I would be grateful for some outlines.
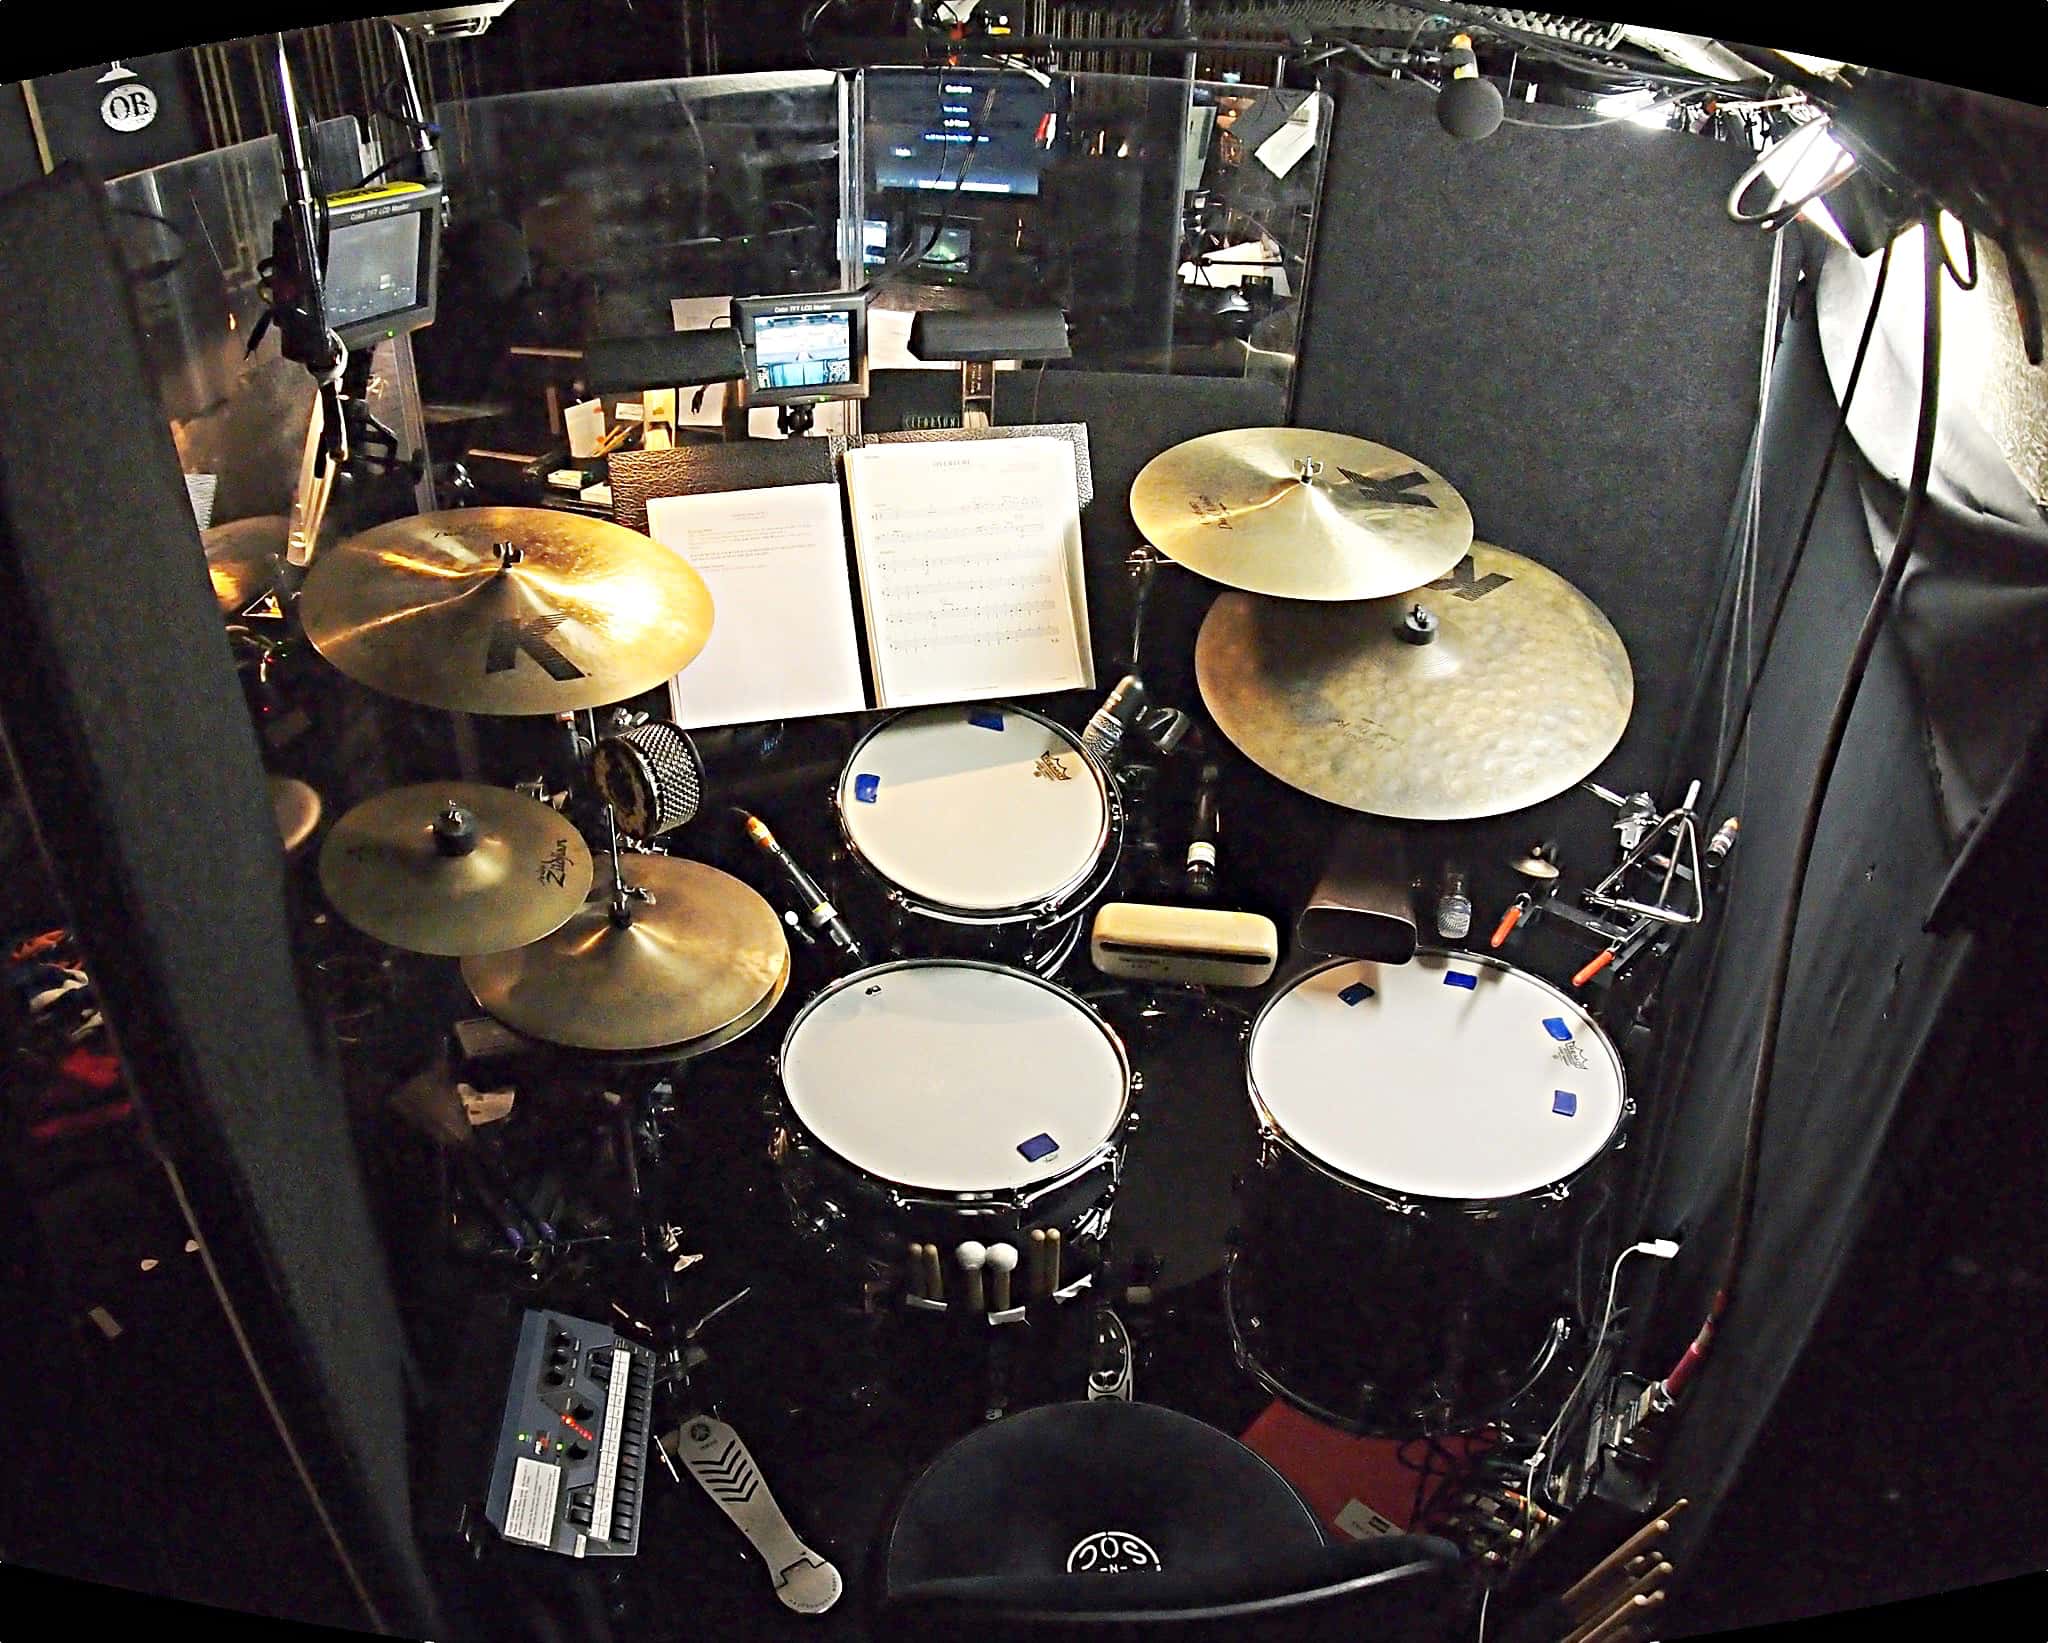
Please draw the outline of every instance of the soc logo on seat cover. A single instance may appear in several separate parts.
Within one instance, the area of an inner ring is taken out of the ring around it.
[[[1145,1569],[1160,1571],[1162,1566],[1159,1554],[1141,1538],[1123,1531],[1105,1530],[1086,1536],[1070,1551],[1066,1566],[1069,1573],[1098,1573],[1113,1574]]]

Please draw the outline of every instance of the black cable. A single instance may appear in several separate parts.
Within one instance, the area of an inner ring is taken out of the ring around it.
[[[1831,715],[1804,810],[1782,924],[1770,974],[1751,1090],[1734,1216],[1720,1284],[1710,1314],[1674,1377],[1703,1354],[1713,1331],[1724,1326],[1738,1296],[1742,1267],[1752,1234],[1760,1173],[1761,1149],[1792,962],[1800,906],[1827,793],[1858,696],[1924,516],[1937,426],[1940,342],[1940,282],[1945,266],[1937,213],[1929,209],[1922,225],[1925,287],[1920,401],[1914,460],[1899,531],[1859,631]]]

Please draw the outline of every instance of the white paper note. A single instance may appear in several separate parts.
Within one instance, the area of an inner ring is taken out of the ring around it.
[[[648,502],[649,535],[680,552],[704,579],[713,599],[712,636],[696,660],[670,683],[674,723],[686,730],[865,709],[838,488],[828,483],[653,499]]]
[[[1311,94],[1304,99],[1283,125],[1266,139],[1255,152],[1255,158],[1277,177],[1285,177],[1315,145],[1319,120],[1319,98]]]
[[[1010,697],[1093,685],[1081,562],[1078,499],[1072,446],[1061,440],[1022,438],[876,445],[848,451],[845,466],[869,641],[881,708]]]

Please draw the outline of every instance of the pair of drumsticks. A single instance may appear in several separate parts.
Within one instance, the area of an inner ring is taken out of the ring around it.
[[[1658,1544],[1669,1531],[1671,1522],[1689,1503],[1681,1498],[1656,1516],[1563,1594],[1561,1602],[1573,1628],[1562,1643],[1638,1643],[1665,1597],[1665,1586],[1674,1568],[1663,1556]]]
[[[970,1240],[959,1245],[955,1252],[965,1304],[970,1311],[1004,1312],[1012,1306],[1012,1272],[1021,1264],[1018,1248],[1005,1242],[989,1246]],[[1025,1298],[1039,1299],[1058,1290],[1061,1259],[1061,1235],[1057,1229],[1034,1229],[1026,1242],[1029,1258],[1024,1280]],[[939,1245],[914,1242],[907,1247],[907,1288],[911,1296],[937,1301],[947,1298]]]

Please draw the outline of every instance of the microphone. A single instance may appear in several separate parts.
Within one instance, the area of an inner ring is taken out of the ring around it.
[[[779,843],[763,821],[750,813],[736,809],[751,840],[779,866],[804,903],[807,921],[813,929],[823,931],[833,943],[857,968],[866,964],[862,949],[823,891]]]
[[[1135,724],[1147,705],[1146,689],[1136,674],[1128,674],[1119,682],[1088,722],[1082,737],[1082,746],[1112,767],[1126,731]]]
[[[1213,762],[1203,765],[1198,782],[1191,839],[1185,859],[1185,879],[1188,894],[1206,900],[1215,893],[1217,874],[1217,843],[1220,833],[1219,800],[1220,766]]]
[[[1440,125],[1452,136],[1464,142],[1478,142],[1490,136],[1503,123],[1504,101],[1499,89],[1480,76],[1470,35],[1461,33],[1454,36],[1442,59],[1449,75],[1439,95],[1436,111]]]
[[[599,740],[591,754],[591,776],[601,798],[612,807],[623,830],[645,841],[689,822],[699,811],[703,788],[703,763],[692,739],[674,724],[656,721]]]

